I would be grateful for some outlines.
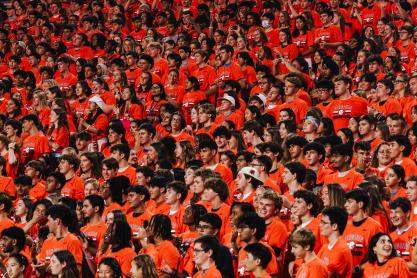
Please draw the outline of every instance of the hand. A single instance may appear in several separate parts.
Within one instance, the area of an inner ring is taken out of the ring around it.
[[[8,148],[14,150],[15,150],[16,146],[16,143],[15,142],[11,142],[10,144],[9,142]]]
[[[165,273],[170,274],[174,274],[175,272],[176,271],[172,269],[169,265],[165,264],[161,269],[162,272]]]

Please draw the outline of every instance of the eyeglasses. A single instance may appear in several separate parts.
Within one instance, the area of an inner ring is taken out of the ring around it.
[[[192,252],[196,253],[205,252],[205,250],[201,249],[194,249],[194,251]]]
[[[395,80],[394,83],[397,84],[401,83],[405,83],[405,80]]]

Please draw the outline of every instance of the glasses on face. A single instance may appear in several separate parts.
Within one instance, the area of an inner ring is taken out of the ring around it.
[[[395,80],[394,83],[396,84],[403,83],[406,81],[402,80]]]
[[[205,250],[201,249],[194,249],[195,250],[192,252],[197,253],[205,252]]]

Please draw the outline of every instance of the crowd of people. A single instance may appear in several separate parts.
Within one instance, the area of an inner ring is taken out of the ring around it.
[[[321,278],[330,277],[401,278],[417,276],[417,4],[407,0],[130,0],[15,0],[0,2],[0,275],[11,278],[46,277],[116,277],[148,278],[165,277],[229,278],[238,277],[268,278],[272,277]]]

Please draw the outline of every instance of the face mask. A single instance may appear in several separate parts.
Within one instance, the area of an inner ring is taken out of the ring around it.
[[[262,20],[262,26],[263,28],[267,28],[271,26],[270,22],[267,20]]]

